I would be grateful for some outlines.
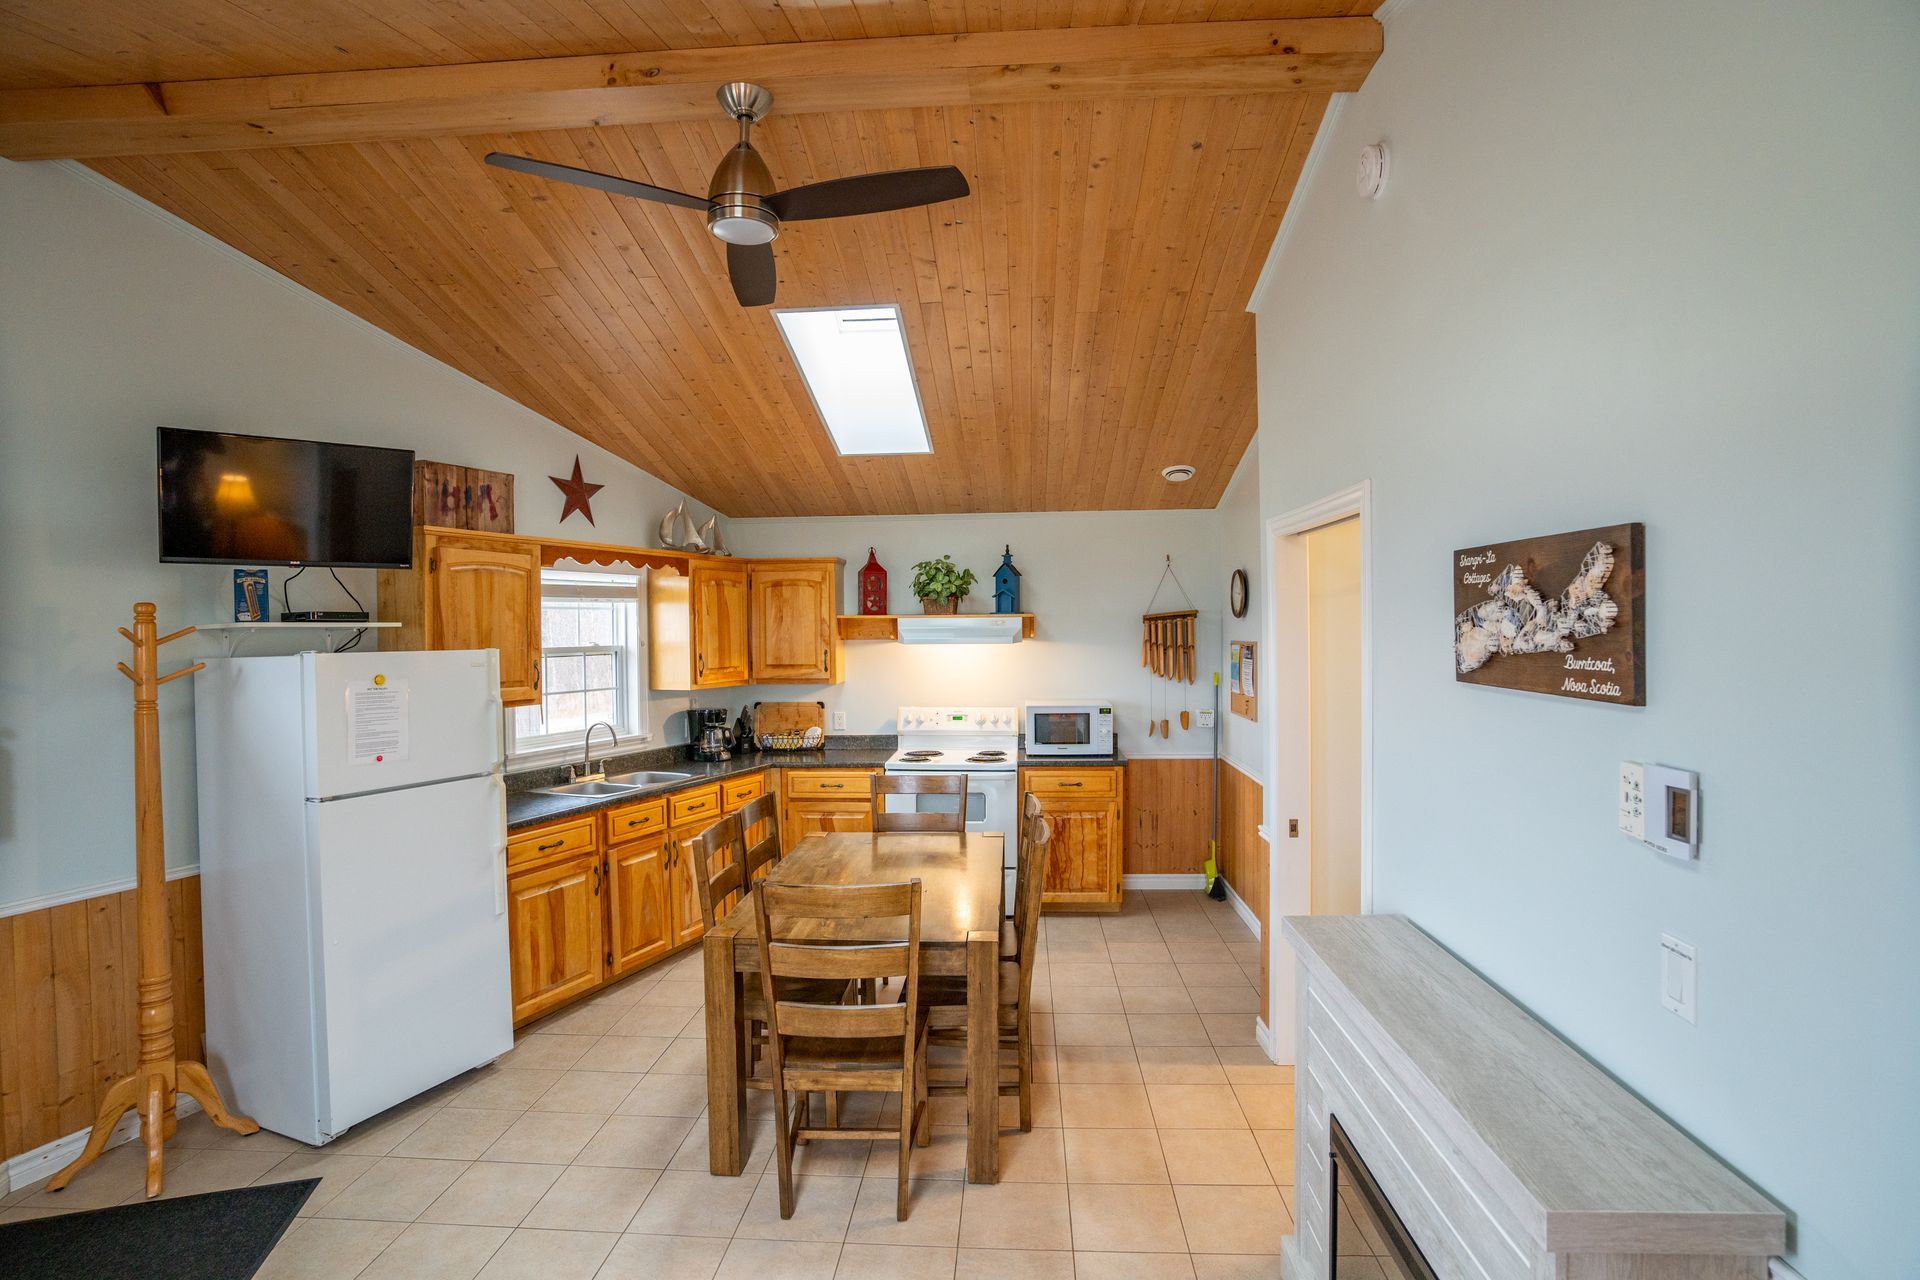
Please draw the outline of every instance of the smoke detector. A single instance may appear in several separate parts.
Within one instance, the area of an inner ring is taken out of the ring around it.
[[[1362,148],[1356,175],[1356,186],[1358,194],[1364,199],[1376,199],[1382,194],[1387,180],[1389,160],[1387,148],[1384,143],[1374,143]]]
[[[1161,474],[1165,480],[1171,483],[1183,483],[1192,479],[1196,473],[1196,468],[1186,464],[1177,464],[1163,468]]]

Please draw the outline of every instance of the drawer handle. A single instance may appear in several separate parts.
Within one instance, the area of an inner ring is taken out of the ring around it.
[[[1058,784],[1063,788],[1072,788],[1077,789],[1083,787],[1084,783],[1077,781],[1063,781]]]
[[[819,784],[821,789],[844,789],[846,783],[837,782],[829,783],[823,782]]]
[[[629,829],[647,824],[651,820],[644,817],[630,817],[627,821],[627,825]]]
[[[557,840],[539,845],[536,851],[541,852],[550,851],[562,847],[565,843],[565,837]]]

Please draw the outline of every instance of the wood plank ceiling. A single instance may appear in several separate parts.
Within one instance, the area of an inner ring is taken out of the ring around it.
[[[1093,97],[781,115],[779,98],[755,140],[783,187],[864,170],[953,163],[967,173],[973,196],[935,208],[792,226],[776,243],[782,307],[899,303],[935,448],[920,458],[839,458],[766,309],[740,309],[727,286],[723,253],[695,213],[559,186],[482,165],[487,150],[512,151],[698,192],[734,133],[724,118],[556,130],[91,158],[97,171],[406,341],[734,516],[1212,507],[1255,430],[1253,324],[1244,307],[1329,99],[1321,92]],[[434,65],[645,50],[1166,21],[1311,17],[1371,11],[1371,0],[1149,0],[954,4],[916,0],[522,0],[483,2],[320,0],[296,5],[209,0],[163,5],[12,0],[0,8],[0,89]],[[1169,486],[1157,473],[1176,461],[1200,468],[1194,483]]]

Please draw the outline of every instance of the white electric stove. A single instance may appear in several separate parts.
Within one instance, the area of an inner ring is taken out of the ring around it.
[[[1004,911],[1012,914],[1017,862],[1019,712],[1013,707],[900,707],[896,721],[900,747],[883,766],[888,774],[938,773],[967,774],[966,825],[970,832],[994,832],[1005,836],[1005,872]],[[956,803],[952,796],[888,796],[889,811],[951,811]]]

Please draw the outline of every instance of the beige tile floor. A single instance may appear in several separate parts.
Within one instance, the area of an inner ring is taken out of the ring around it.
[[[1035,983],[1037,1067],[1034,1131],[1003,1133],[1001,1184],[964,1183],[964,1099],[936,1099],[934,1145],[913,1152],[910,1220],[895,1221],[892,1144],[818,1144],[801,1152],[797,1213],[780,1220],[766,1095],[752,1095],[749,1172],[736,1180],[708,1175],[698,948],[529,1027],[509,1056],[366,1123],[319,1151],[268,1133],[237,1139],[195,1116],[183,1121],[168,1158],[168,1195],[317,1175],[321,1183],[261,1273],[264,1280],[443,1280],[698,1278],[948,1280],[1211,1280],[1277,1276],[1279,1239],[1292,1228],[1292,1069],[1271,1065],[1253,1042],[1259,946],[1230,909],[1194,893],[1133,893],[1118,917],[1046,917]],[[55,1196],[33,1185],[0,1200],[0,1222],[139,1199],[142,1168],[136,1146],[124,1145]]]

